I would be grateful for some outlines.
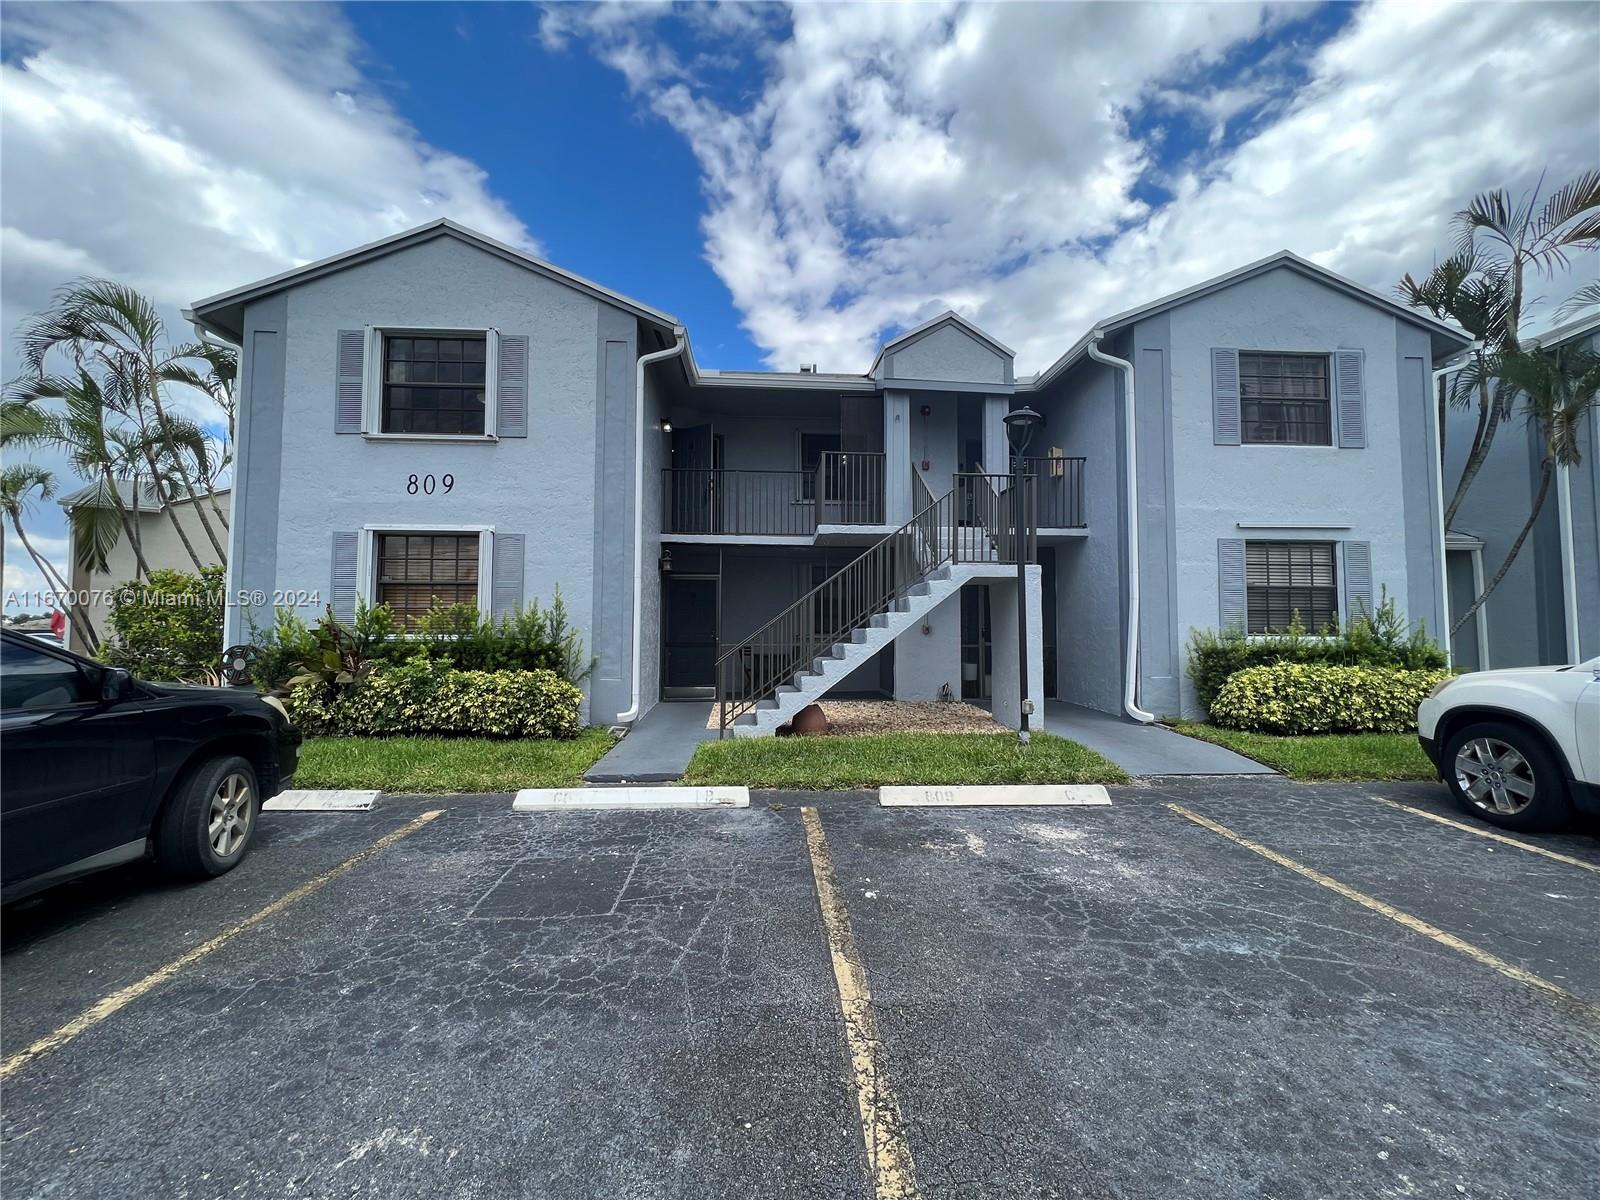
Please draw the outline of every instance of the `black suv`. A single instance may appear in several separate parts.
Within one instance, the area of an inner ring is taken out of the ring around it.
[[[0,631],[0,877],[0,898],[7,902],[72,877],[152,855],[164,870],[189,879],[220,875],[238,864],[250,849],[261,804],[288,784],[296,767],[300,737],[278,702],[246,689],[153,684],[12,631]]]

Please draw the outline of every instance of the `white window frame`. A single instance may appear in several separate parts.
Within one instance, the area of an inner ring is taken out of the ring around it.
[[[492,327],[464,327],[385,325],[365,327],[366,349],[363,394],[363,434],[368,440],[439,442],[497,442],[497,411],[499,331]],[[481,434],[435,434],[391,433],[382,431],[382,392],[385,371],[384,342],[388,336],[437,337],[484,336],[486,340],[485,355],[485,432]]]
[[[492,611],[492,582],[494,525],[405,523],[401,524],[371,524],[363,526],[358,546],[358,595],[369,606],[377,604],[376,557],[376,539],[379,534],[439,534],[454,535],[477,534],[479,538],[478,587],[477,605],[481,615],[488,616]]]
[[[1247,354],[1262,355],[1321,357],[1327,361],[1327,377],[1330,439],[1329,443],[1314,443],[1247,441],[1244,436],[1242,369],[1239,390],[1240,418],[1240,447],[1259,447],[1301,450],[1331,450],[1340,448],[1340,430],[1336,389],[1336,350],[1268,349],[1257,347],[1235,349],[1235,354],[1240,358]]]

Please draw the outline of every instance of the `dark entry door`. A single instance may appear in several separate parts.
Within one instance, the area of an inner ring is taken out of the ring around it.
[[[715,662],[718,649],[718,579],[714,576],[669,575],[663,579],[665,603],[663,699],[702,699],[715,697]]]
[[[671,443],[673,475],[676,484],[673,500],[674,529],[686,533],[715,533],[714,517],[716,503],[715,440],[713,428],[709,423],[685,428],[674,428]]]

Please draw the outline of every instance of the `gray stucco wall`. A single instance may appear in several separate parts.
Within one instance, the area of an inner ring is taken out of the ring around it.
[[[281,421],[274,421],[269,380],[246,384],[242,446],[245,511],[239,532],[247,577],[272,577],[271,587],[329,591],[331,532],[377,525],[388,527],[492,525],[498,533],[526,533],[525,595],[548,603],[559,585],[572,620],[600,662],[593,684],[609,706],[627,669],[626,619],[604,590],[631,599],[631,482],[618,468],[632,441],[616,408],[631,388],[634,323],[607,304],[446,236],[305,283],[249,307],[246,316],[247,357],[261,352],[254,335],[275,323],[285,331]],[[530,337],[529,437],[496,442],[388,441],[333,433],[336,331],[367,326],[492,328]],[[407,494],[409,474],[451,473],[455,482],[450,493]],[[272,488],[270,444],[281,446],[282,488]],[[597,704],[593,719],[609,720],[615,713]],[[276,529],[260,513],[272,509],[276,489]],[[596,565],[609,574],[597,588]]]
[[[1047,419],[1041,438],[1046,446],[1061,446],[1068,456],[1085,457],[1085,503],[1089,524],[1087,536],[1062,542],[1056,551],[1057,693],[1062,700],[1108,712],[1120,712],[1122,684],[1122,592],[1124,580],[1121,523],[1121,414],[1115,379],[1110,369],[1090,364],[1075,369],[1063,383],[1030,401]]]
[[[249,306],[245,315],[235,438],[235,476],[229,552],[229,597],[258,592],[270,596],[280,585],[277,574],[279,499],[283,478],[287,310],[286,297],[281,293]],[[247,610],[230,603],[225,618],[225,644],[231,646],[248,641]],[[271,611],[255,611],[254,620],[266,627],[273,621]],[[322,428],[331,437],[331,416]]]
[[[910,406],[910,455],[917,469],[921,470],[934,498],[941,496],[953,486],[953,476],[959,464],[957,441],[958,404],[956,394],[941,392],[923,392],[912,395]],[[922,408],[930,409],[928,416],[923,415]]]
[[[1215,628],[1219,623],[1217,542],[1220,538],[1360,540],[1371,542],[1374,598],[1382,586],[1404,611],[1414,593],[1406,533],[1408,507],[1406,455],[1426,454],[1426,447],[1407,440],[1401,417],[1400,345],[1394,316],[1287,269],[1278,269],[1183,305],[1170,312],[1172,429],[1176,559],[1173,595],[1180,643],[1196,628]],[[1220,446],[1213,444],[1210,350],[1214,347],[1314,352],[1357,346],[1365,352],[1367,446],[1363,449],[1269,445]],[[1183,712],[1200,715],[1188,677],[1183,678]],[[1430,581],[1417,580],[1423,595]]]
[[[952,381],[995,384],[1010,383],[1009,361],[953,323],[934,328],[908,344],[898,348],[887,358],[886,373],[890,379],[904,380]]]

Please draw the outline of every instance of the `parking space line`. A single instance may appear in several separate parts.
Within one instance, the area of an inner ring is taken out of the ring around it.
[[[1489,828],[1473,825],[1381,796],[1369,794],[1370,799],[1393,808],[1414,814],[1445,825],[1564,863],[1600,873],[1600,865],[1518,840]]]
[[[904,1121],[887,1076],[885,1055],[872,1010],[872,1000],[861,957],[855,943],[845,902],[838,888],[819,815],[814,807],[801,807],[802,820],[850,1054],[860,1122],[876,1200],[916,1200],[920,1195],[910,1148],[904,1136]]]
[[[1600,1023],[1600,1006],[1584,1000],[1563,988],[1460,938],[1250,839],[1179,804],[1169,802],[1166,807],[1195,823],[1366,908],[1502,974],[1515,981],[1547,993],[1595,1023]]]
[[[443,810],[432,810],[422,814],[321,875],[295,888],[250,916],[142,978],[103,998],[63,1025],[7,1058],[0,1065],[0,1080],[7,1079],[27,1064],[56,1050],[239,936],[316,892],[331,882],[407,837],[443,814]]]

